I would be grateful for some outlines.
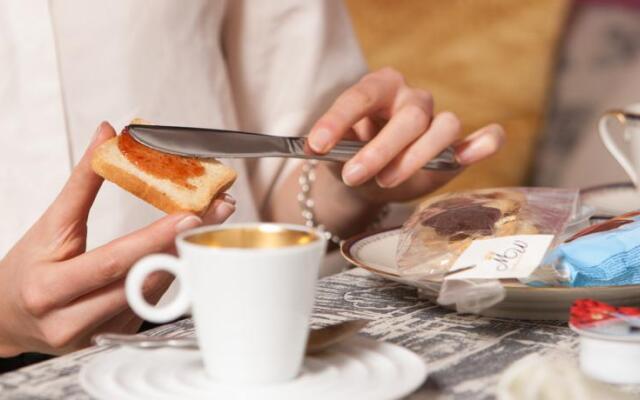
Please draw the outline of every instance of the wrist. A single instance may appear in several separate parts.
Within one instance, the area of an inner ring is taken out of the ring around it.
[[[299,189],[297,200],[305,225],[309,226],[318,227],[327,231],[327,237],[335,244],[339,244],[341,239],[363,231],[376,225],[386,214],[387,207],[384,203],[370,201],[356,190],[344,184],[340,178],[332,170],[335,166],[314,162],[306,162],[301,169],[298,181]]]

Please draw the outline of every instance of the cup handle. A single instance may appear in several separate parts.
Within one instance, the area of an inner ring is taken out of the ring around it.
[[[619,147],[613,139],[612,135],[608,127],[609,121],[610,119],[614,119],[620,123],[624,127],[626,124],[626,118],[623,112],[619,111],[609,111],[602,116],[599,121],[599,132],[601,139],[605,146],[611,154],[619,163],[631,179],[635,186],[638,186],[638,176],[632,163],[629,159]],[[627,141],[628,137],[624,137],[625,141]]]
[[[188,311],[190,303],[182,262],[177,258],[173,256],[160,254],[154,254],[143,258],[137,262],[129,272],[126,279],[125,288],[126,297],[130,306],[137,315],[148,321],[156,323],[164,323],[178,318]],[[153,306],[144,299],[142,290],[144,282],[148,275],[156,271],[165,271],[173,274],[180,283],[175,297],[168,303],[162,306]]]

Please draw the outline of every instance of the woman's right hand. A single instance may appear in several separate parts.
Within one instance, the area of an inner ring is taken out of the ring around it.
[[[0,357],[9,357],[25,352],[60,354],[86,346],[95,333],[110,332],[134,333],[142,322],[128,307],[124,292],[124,279],[132,264],[145,255],[170,250],[177,233],[201,225],[203,220],[191,213],[170,214],[150,225],[89,252],[85,252],[88,213],[103,180],[91,170],[90,163],[92,152],[97,146],[115,135],[113,127],[102,122],[93,141],[57,198],[40,218],[0,262]],[[221,223],[235,211],[231,197],[224,196],[215,201],[203,219],[208,223]],[[145,283],[145,297],[156,302],[172,280],[167,274],[154,274]]]

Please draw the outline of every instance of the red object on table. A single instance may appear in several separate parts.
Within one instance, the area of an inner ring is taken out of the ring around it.
[[[570,311],[570,324],[578,328],[588,326],[606,321],[610,321],[618,319],[615,315],[617,313],[632,316],[640,316],[640,308],[630,307],[616,307],[605,303],[590,299],[579,299],[574,302]]]

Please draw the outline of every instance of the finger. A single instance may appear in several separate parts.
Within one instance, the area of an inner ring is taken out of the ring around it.
[[[105,319],[102,315],[100,320],[92,318],[95,314],[89,316],[85,309],[81,320],[71,320],[69,314],[60,313],[54,316],[56,322],[51,322],[47,321],[47,324],[75,324],[74,328],[66,328],[70,331],[61,333],[67,335],[63,339],[73,342],[64,348],[63,354],[80,349],[84,348],[92,344],[92,337],[101,333],[122,333],[135,334],[142,322],[133,312],[125,307],[122,307],[124,311],[115,312],[109,315]],[[88,316],[89,320],[85,322]]]
[[[125,333],[133,334],[137,332],[140,325],[141,325],[142,321],[137,315],[130,310],[125,310],[95,328],[88,329],[87,333],[88,343],[95,334],[108,332]]]
[[[223,194],[213,201],[207,212],[202,216],[203,224],[220,224],[227,220],[235,211],[236,207],[236,201],[231,195],[227,194]]]
[[[381,109],[391,107],[398,89],[405,82],[399,73],[388,70],[381,70],[366,77],[340,95],[329,109],[316,123],[312,129],[308,139],[309,144],[312,150],[317,153],[326,153],[340,140],[344,137],[355,124],[363,118],[374,114]]]
[[[180,213],[167,216],[146,227],[126,236],[120,238],[94,250],[58,264],[53,268],[46,270],[40,271],[39,286],[47,294],[40,307],[45,311],[62,306],[81,296],[103,287],[124,277],[132,265],[139,259],[148,254],[163,251],[171,246],[177,233],[193,228],[202,224],[202,220],[193,214],[187,213]]]
[[[64,307],[47,314],[40,326],[40,329],[46,338],[45,340],[59,352],[63,352],[89,343],[91,335],[86,331],[94,331],[96,327],[112,322],[117,323],[120,315],[130,312],[125,293],[124,280],[119,280],[79,298]],[[150,295],[157,301],[161,294],[165,292],[171,282],[165,276],[152,274],[147,279],[143,287],[143,294],[147,299]],[[129,316],[123,318],[129,321]]]
[[[139,317],[133,313],[131,314],[133,314],[129,322],[119,330],[123,333],[134,334],[139,332],[141,327],[143,323],[143,320]]]
[[[504,143],[506,138],[504,130],[499,124],[491,124],[475,132],[467,137],[455,146],[456,153],[456,157],[460,164],[465,165],[469,165],[482,160],[492,155],[498,151]]]
[[[128,322],[117,331],[126,334],[135,334],[141,332],[141,328],[144,320],[131,311],[131,316]],[[105,330],[105,332],[109,332],[111,330]]]
[[[73,170],[70,177],[50,208],[47,213],[52,214],[66,222],[75,219],[79,219],[86,220],[91,206],[103,181],[103,179],[92,170],[91,163],[93,153],[98,146],[111,138],[116,134],[113,128],[106,122],[102,122],[98,127],[90,144],[83,156]]]
[[[423,135],[391,162],[377,175],[376,179],[379,185],[384,188],[390,188],[398,186],[409,178],[418,171],[429,161],[435,157],[455,141],[460,134],[461,124],[459,120],[453,113],[448,112],[444,112],[437,115],[429,128]]]
[[[358,140],[362,141],[367,142],[373,139],[380,131],[385,124],[380,125],[376,123],[369,117],[365,117],[356,123],[353,127],[354,135]]]
[[[119,280],[107,286],[79,298],[63,308],[58,310],[57,318],[67,321],[76,321],[77,330],[80,331],[106,323],[118,315],[132,312],[126,299],[124,280]],[[147,300],[149,304],[156,304],[167,290],[173,280],[173,275],[165,272],[150,274],[144,282],[142,290],[143,297]]]
[[[365,146],[350,160],[344,166],[342,175],[344,183],[350,186],[356,186],[366,182],[377,174],[403,150],[427,130],[430,117],[425,110],[414,104],[410,104],[399,110],[376,137]]]
[[[426,110],[429,115],[433,115],[434,103],[433,97],[431,93],[421,89],[412,88],[408,86],[404,85],[399,88],[395,101],[391,110],[392,114],[397,112],[400,109],[410,104],[416,104],[425,110]]]

